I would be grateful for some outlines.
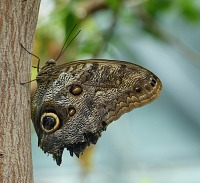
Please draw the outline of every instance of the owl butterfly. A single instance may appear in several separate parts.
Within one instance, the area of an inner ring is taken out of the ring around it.
[[[112,121],[116,120],[125,113],[149,103],[159,96],[162,86],[161,82],[157,76],[143,67],[128,62],[113,60],[104,60],[96,59],[76,61],[57,66],[55,61],[50,59],[39,72],[36,78],[37,84],[37,88],[32,100],[32,119],[38,138],[38,144],[44,152],[52,154],[58,165],[60,165],[62,160],[62,156],[64,148],[68,149],[72,157],[74,153],[78,157],[86,148],[86,147],[96,143],[101,134]]]

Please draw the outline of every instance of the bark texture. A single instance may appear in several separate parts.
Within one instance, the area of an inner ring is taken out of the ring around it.
[[[31,147],[31,142],[30,135],[31,137],[30,126],[31,122],[30,117],[30,83],[26,84],[22,84],[20,83],[30,81],[31,61],[31,57],[20,45],[21,42],[31,52],[33,43],[39,8],[40,0],[0,0],[0,109],[1,113],[0,118],[0,183],[33,183],[33,181]]]

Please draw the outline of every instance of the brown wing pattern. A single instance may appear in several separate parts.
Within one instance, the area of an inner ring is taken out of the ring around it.
[[[126,62],[109,60],[88,60],[84,61],[78,61],[67,64],[57,66],[47,63],[37,76],[38,88],[32,101],[32,118],[39,140],[39,146],[46,152],[54,155],[52,156],[56,159],[58,166],[61,162],[63,149],[66,148],[69,150],[71,155],[76,154],[77,156],[84,151],[85,148],[91,144],[95,144],[100,136],[102,131],[105,130],[107,125],[118,118],[125,113],[130,111],[135,108],[140,107],[151,102],[159,96],[162,86],[161,81],[153,73],[142,67]]]

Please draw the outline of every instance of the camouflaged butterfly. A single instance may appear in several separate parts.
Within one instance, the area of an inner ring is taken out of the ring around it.
[[[70,151],[72,157],[74,153],[78,157],[86,148],[86,147],[96,143],[101,134],[112,121],[116,120],[125,113],[149,103],[159,96],[162,86],[161,82],[157,76],[143,67],[127,62],[112,60],[100,60],[96,59],[75,61],[73,62],[61,65],[56,65],[56,61],[50,59],[39,72],[36,79],[37,83],[37,89],[35,94],[32,99],[32,119],[38,138],[38,144],[44,152],[52,154],[58,165],[60,165],[62,160],[62,156],[64,148]]]

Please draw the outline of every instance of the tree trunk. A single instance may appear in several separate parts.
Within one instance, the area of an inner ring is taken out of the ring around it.
[[[33,41],[37,20],[39,10],[40,0],[0,0],[0,113],[1,111],[0,120],[0,183],[33,183],[33,181],[31,147],[30,114],[30,83],[26,84],[20,84],[24,82],[30,81],[31,61],[31,57],[20,45],[21,42],[28,50],[32,50]]]

